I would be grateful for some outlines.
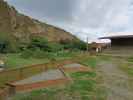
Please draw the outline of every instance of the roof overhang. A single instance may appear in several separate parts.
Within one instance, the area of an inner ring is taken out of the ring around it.
[[[133,35],[118,35],[114,36],[109,36],[101,37],[98,39],[113,39],[126,38],[133,38]]]

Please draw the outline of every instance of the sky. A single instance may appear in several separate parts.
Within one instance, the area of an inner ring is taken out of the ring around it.
[[[132,25],[133,27],[133,0],[5,0],[11,5],[15,6],[16,9],[20,12],[37,19],[41,21],[46,22],[50,24],[55,25],[64,29],[72,33],[80,38],[84,40],[88,37],[90,41],[92,41],[96,40],[96,38],[109,35],[109,33],[115,33],[119,32],[118,34],[121,32],[127,32],[124,34],[131,33],[132,35],[133,30]]]

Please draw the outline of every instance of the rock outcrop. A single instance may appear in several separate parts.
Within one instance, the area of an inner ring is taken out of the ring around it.
[[[25,15],[21,14],[13,7],[9,5],[8,4],[8,3],[3,0],[0,0],[0,35],[1,33],[8,34],[14,38],[14,39],[24,41],[28,41],[29,39],[32,35],[37,36],[42,36],[46,37],[49,41],[55,41],[57,42],[61,40],[69,40],[78,39],[70,33],[65,31],[65,30],[55,27],[51,25],[49,25],[45,23],[40,22],[37,20],[31,18]]]

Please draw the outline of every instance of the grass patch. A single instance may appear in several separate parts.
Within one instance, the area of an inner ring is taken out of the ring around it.
[[[96,67],[98,61],[96,57],[90,57],[86,58],[80,61],[80,63],[86,66],[88,66],[94,68]]]
[[[97,56],[99,60],[109,61],[113,58],[111,56],[105,55],[99,55]]]
[[[133,62],[133,57],[130,57],[128,58],[127,59],[128,62]]]
[[[7,69],[11,69],[18,68],[31,65],[38,64],[46,63],[54,60],[58,60],[56,61],[61,60],[70,59],[75,56],[81,53],[77,52],[66,52],[60,51],[62,52],[52,53],[48,53],[44,55],[43,55],[39,58],[35,57],[37,56],[35,54],[34,57],[25,57],[27,58],[21,57],[23,56],[19,53],[11,54],[2,55],[2,59],[4,59],[5,63]]]
[[[39,59],[31,58],[25,59],[19,56],[19,54],[9,54],[4,57],[4,58],[6,66],[7,69],[11,69],[18,68],[30,65],[36,64],[45,63],[49,62],[49,59],[45,58],[43,59]]]
[[[66,85],[50,88],[38,90],[33,91],[28,93],[18,94],[14,97],[13,96],[12,100],[105,100],[106,94],[104,89],[98,86],[97,77],[96,72],[94,71],[92,72],[83,72],[69,73],[70,77],[72,77],[73,81],[72,83]],[[95,68],[97,64],[98,60],[96,57],[89,57],[85,58],[84,56],[84,58],[80,60],[80,63],[89,67],[90,65],[93,68]],[[55,57],[58,56],[57,58],[60,59],[60,57],[64,59],[65,58],[71,58],[77,55],[78,53],[77,54],[75,53],[67,54],[66,52],[65,54],[59,53],[60,54],[55,54]]]
[[[120,65],[120,68],[130,76],[133,76],[133,65],[130,63],[124,63]]]
[[[88,94],[88,92],[92,92],[94,89],[94,87],[96,83],[94,80],[75,80],[73,84],[71,85],[69,89],[70,89],[69,92],[74,92],[78,91],[79,93],[83,95],[84,94]]]
[[[71,73],[70,77],[71,75],[71,77],[76,79],[89,78],[95,78],[96,77],[96,73],[94,72],[77,72],[75,73]]]
[[[86,98],[88,98],[88,100],[92,100],[91,96],[93,91],[94,91],[96,82],[93,80],[75,80],[74,83],[73,83],[62,88],[51,88],[39,90],[30,92],[31,93],[18,94],[11,100],[37,100],[35,99],[40,100],[61,100],[59,99],[63,98],[63,100],[70,100],[70,98],[74,98],[71,100],[77,100],[77,97],[81,99],[78,100],[85,100],[83,99],[86,95]]]
[[[11,100],[105,100],[105,93],[104,89],[98,87],[97,85],[97,81],[95,80],[96,78],[97,77],[95,72],[84,72],[86,73],[80,72],[75,72],[77,73],[73,73],[69,75],[73,78],[73,82],[69,84],[63,86],[59,86],[57,87],[44,89],[33,91],[29,93],[19,94],[18,94]]]

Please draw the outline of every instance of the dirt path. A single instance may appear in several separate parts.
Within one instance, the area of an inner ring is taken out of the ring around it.
[[[107,100],[133,100],[133,90],[130,89],[128,76],[122,71],[120,70],[118,65],[117,63],[117,59],[113,61],[102,61],[98,64],[98,68],[97,69],[99,75],[102,76],[102,77],[104,81],[103,86],[104,84],[104,86],[107,90]]]

